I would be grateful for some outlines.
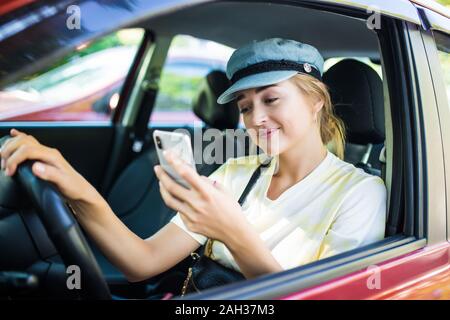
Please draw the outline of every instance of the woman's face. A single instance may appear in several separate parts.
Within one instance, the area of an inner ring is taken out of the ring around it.
[[[318,128],[314,120],[314,115],[320,108],[319,104],[313,104],[291,80],[287,80],[273,85],[251,89],[243,90],[238,95],[237,101],[239,109],[243,116],[243,120],[246,127],[253,142],[257,145],[268,155],[273,156],[278,155],[295,146],[300,145],[308,139],[310,135],[318,133]]]

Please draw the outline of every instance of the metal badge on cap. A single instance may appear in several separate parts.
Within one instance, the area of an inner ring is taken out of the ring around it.
[[[312,68],[310,64],[306,63],[304,63],[303,68],[304,66],[304,70],[308,73],[310,73],[312,70]]]

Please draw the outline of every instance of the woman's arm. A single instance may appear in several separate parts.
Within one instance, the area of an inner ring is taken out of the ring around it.
[[[241,223],[237,224],[235,229],[227,234],[229,234],[224,243],[227,247],[246,278],[253,278],[264,274],[278,272],[284,269],[273,256],[271,252],[254,228],[245,220]]]
[[[63,157],[58,150],[44,146],[33,137],[12,128],[11,133],[12,138],[7,140],[0,151],[2,169],[9,176],[14,175],[19,164],[26,160],[36,160],[32,167],[33,174],[42,179],[54,183],[75,211],[77,219],[110,261],[120,269],[130,281],[140,281],[165,271],[187,256],[199,246],[198,242],[176,226],[170,223],[153,236],[145,240],[140,238],[126,227],[114,213],[108,204],[91,184],[74,169]]]
[[[160,191],[166,205],[178,211],[186,227],[191,231],[222,242],[228,247],[244,275],[248,278],[282,270],[282,269],[258,234],[246,219],[238,202],[233,199],[219,183],[215,183],[207,178],[199,176],[194,170],[169,153],[164,156],[173,167],[193,188],[187,189],[179,185],[158,166],[154,168],[160,183]]]
[[[70,202],[76,214],[77,219],[82,226],[88,233],[111,263],[121,270],[130,282],[136,282],[141,281],[161,273],[169,269],[185,258],[199,247],[199,243],[175,225],[170,222],[155,234],[145,240],[139,237],[124,225],[120,219],[116,216],[110,207],[102,197],[99,195],[90,199],[84,199],[80,201]]]

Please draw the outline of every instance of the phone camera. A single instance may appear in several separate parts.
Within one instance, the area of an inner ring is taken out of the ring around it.
[[[157,146],[159,149],[163,149],[163,147],[161,139],[157,136],[156,137],[156,142]]]

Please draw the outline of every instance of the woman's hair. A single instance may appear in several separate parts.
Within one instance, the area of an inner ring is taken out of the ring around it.
[[[331,145],[334,152],[340,159],[344,159],[345,137],[345,129],[343,121],[335,115],[329,92],[327,86],[319,80],[309,75],[300,73],[291,78],[292,80],[302,92],[311,97],[316,101],[320,100],[323,101],[323,106],[318,115],[318,123],[322,140],[325,145]]]

